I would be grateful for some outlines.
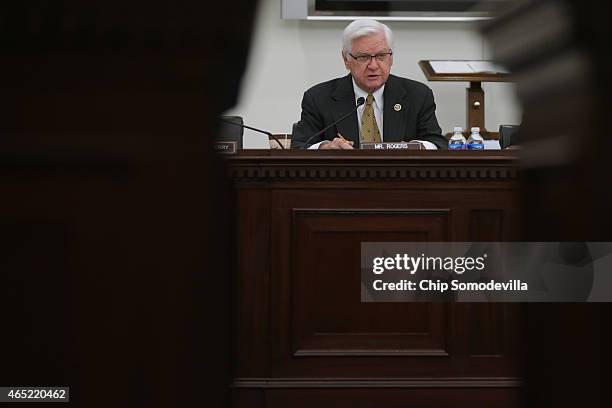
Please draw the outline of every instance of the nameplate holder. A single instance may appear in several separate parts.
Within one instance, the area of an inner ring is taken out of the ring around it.
[[[216,153],[227,154],[236,154],[237,152],[237,142],[233,141],[217,141],[219,142],[215,142],[214,141],[213,148]]]
[[[367,142],[361,143],[361,149],[387,150],[424,150],[425,148],[423,144],[419,142],[412,141],[410,142],[383,142],[379,143],[371,142]]]

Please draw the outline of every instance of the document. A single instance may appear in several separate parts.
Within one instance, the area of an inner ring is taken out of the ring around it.
[[[430,64],[433,70],[437,74],[501,74],[509,74],[510,72],[503,67],[490,61],[478,60],[469,61],[447,60],[446,61],[440,60],[430,61]]]

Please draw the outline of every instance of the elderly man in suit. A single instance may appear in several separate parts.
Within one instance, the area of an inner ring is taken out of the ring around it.
[[[346,68],[350,71],[349,75],[319,84],[306,91],[303,97],[301,119],[294,127],[291,147],[315,149],[347,149],[358,148],[362,142],[394,142],[419,140],[429,149],[446,148],[447,142],[442,135],[435,114],[435,105],[432,90],[424,84],[408,79],[390,75],[390,69],[393,63],[393,34],[389,27],[377,21],[368,19],[358,19],[349,24],[343,32],[343,44],[342,57]],[[310,138],[315,134],[353,110],[359,98],[364,98],[365,103],[358,108],[355,113],[315,138]]]

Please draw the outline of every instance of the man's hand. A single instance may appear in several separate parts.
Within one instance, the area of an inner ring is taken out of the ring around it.
[[[326,143],[322,143],[319,147],[319,149],[353,149],[353,142],[351,141],[347,141],[342,135],[338,133],[338,137],[334,138],[332,142]]]

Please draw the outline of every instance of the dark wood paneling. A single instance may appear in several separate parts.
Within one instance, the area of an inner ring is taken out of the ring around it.
[[[466,333],[468,356],[473,359],[500,359],[517,356],[516,352],[511,352],[512,347],[517,348],[516,341],[509,338],[516,338],[518,326],[518,315],[521,306],[496,303],[485,304],[463,304],[458,306],[465,315],[467,332]],[[517,228],[509,225],[513,216],[513,210],[493,209],[475,209],[470,211],[470,241],[495,242],[515,239],[519,235],[515,232]],[[513,356],[507,356],[508,351]],[[510,340],[511,344],[507,344]]]
[[[360,281],[354,278],[354,272],[360,270],[360,258],[353,255],[360,253],[361,242],[436,241],[448,241],[447,211],[417,211],[343,210],[295,210],[293,220],[291,278],[292,331],[291,336],[293,353],[298,356],[313,355],[351,355],[355,356],[376,355],[400,355],[442,356],[449,355],[445,348],[448,322],[447,309],[424,304],[415,304],[408,307],[399,303],[387,303],[367,304],[360,301]]]
[[[469,338],[468,342],[469,346],[469,354],[473,357],[501,357],[504,349],[504,338],[509,334],[504,332],[506,323],[504,316],[504,305],[496,304],[477,304],[466,306],[468,316]]]
[[[238,248],[238,270],[245,272],[238,275],[237,291],[240,295],[237,299],[237,356],[238,376],[248,376],[267,371],[269,359],[268,355],[269,349],[267,339],[270,321],[268,317],[269,313],[270,250],[270,194],[262,190],[249,190],[240,191],[238,198],[238,206],[237,210],[239,215],[237,226]]]
[[[497,408],[522,406],[520,388],[521,384],[514,379],[502,378],[464,378],[460,379],[446,378],[403,379],[398,378],[364,379],[360,380],[335,378],[315,379],[294,379],[280,378],[271,380],[261,379],[241,380],[235,384],[234,406],[263,407],[307,406],[330,407],[344,406],[351,407],[402,407],[411,406],[439,408],[462,406],[483,406]]]
[[[266,407],[287,407],[289,400],[291,406],[296,408],[307,407],[351,407],[375,408],[379,407],[394,408],[402,408],[416,406],[420,408],[455,408],[459,406],[485,406],[489,408],[507,408],[521,406],[520,396],[513,389],[417,389],[413,390],[397,389],[367,389],[286,390],[276,390],[267,392]]]
[[[372,406],[392,404],[395,398],[424,398],[429,388],[442,389],[437,405],[463,394],[468,402],[478,394],[492,402],[489,406],[511,406],[519,391],[519,373],[515,358],[516,341],[512,337],[518,309],[513,305],[496,305],[437,303],[360,303],[360,246],[362,242],[516,240],[517,175],[513,156],[507,153],[463,156],[442,152],[406,156],[359,152],[344,155],[309,152],[245,152],[228,159],[238,195],[241,242],[239,266],[241,308],[239,341],[244,342],[234,383],[234,394],[257,395],[262,406],[293,405],[302,397],[306,405],[317,404],[326,406],[354,403],[356,394]],[[265,390],[263,396],[251,390]]]
[[[470,241],[493,242],[501,240],[504,235],[503,232],[503,210],[487,210],[479,209],[470,211],[470,218],[471,222],[470,229]]]

